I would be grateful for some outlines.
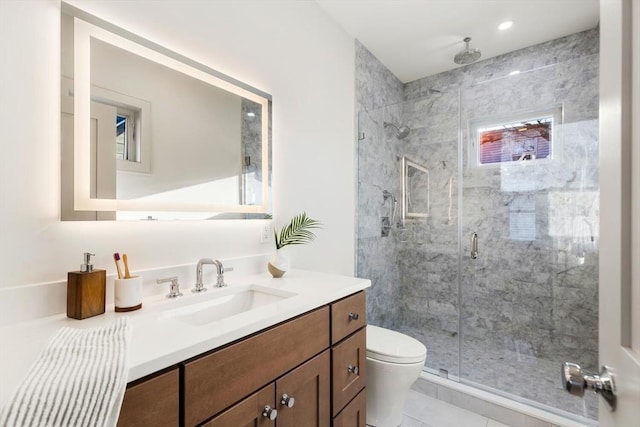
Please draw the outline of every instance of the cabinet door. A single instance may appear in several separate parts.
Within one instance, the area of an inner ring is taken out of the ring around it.
[[[179,425],[179,374],[177,368],[127,388],[122,405],[117,425],[119,427],[175,426]]]
[[[333,427],[366,427],[366,388],[365,388],[337,415],[333,422]]]
[[[265,414],[266,405],[273,410],[275,407],[275,385],[272,383],[225,411],[208,422],[202,425],[202,427],[264,427],[275,426],[275,419],[271,420],[270,414]]]
[[[278,414],[277,427],[311,427],[315,426],[322,427],[328,426],[330,422],[330,354],[327,350],[276,381],[276,395]]]

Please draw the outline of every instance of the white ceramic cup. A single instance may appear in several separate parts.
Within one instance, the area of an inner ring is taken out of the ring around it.
[[[142,308],[142,276],[133,276],[127,279],[115,279],[114,282],[115,312],[121,312],[133,311]]]

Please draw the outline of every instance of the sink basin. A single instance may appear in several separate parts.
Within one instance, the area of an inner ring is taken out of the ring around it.
[[[190,300],[198,301],[181,307],[164,311],[160,318],[174,318],[192,325],[199,326],[224,319],[282,301],[296,295],[296,293],[255,285],[249,285],[235,288],[213,289]],[[200,300],[205,297],[205,301]]]

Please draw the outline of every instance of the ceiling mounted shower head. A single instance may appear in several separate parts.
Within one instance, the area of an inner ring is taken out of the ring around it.
[[[396,134],[396,138],[400,140],[403,139],[408,136],[410,132],[410,128],[407,126],[403,126],[399,127],[392,123],[388,122],[384,122],[383,124],[384,128],[386,128],[390,126],[394,127],[397,131]]]
[[[476,48],[469,48],[469,42],[471,41],[471,37],[467,37],[463,40],[466,45],[465,49],[456,54],[453,61],[457,64],[464,65],[472,63],[478,60],[481,56],[481,51]]]

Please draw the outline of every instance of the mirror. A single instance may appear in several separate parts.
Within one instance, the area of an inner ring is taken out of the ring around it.
[[[403,156],[402,161],[403,180],[402,181],[403,215],[403,220],[410,218],[425,218],[429,216],[429,210],[430,206],[429,201],[430,191],[429,172],[425,167]]]
[[[62,25],[62,220],[262,218],[268,217],[270,210],[270,136],[271,96],[156,44],[99,19],[67,4],[63,4]]]

